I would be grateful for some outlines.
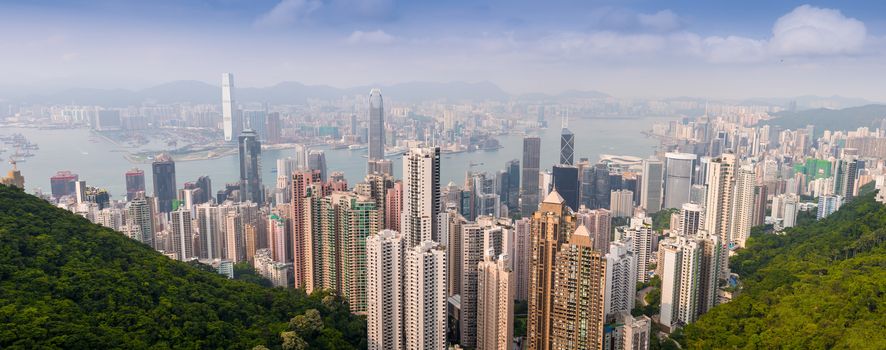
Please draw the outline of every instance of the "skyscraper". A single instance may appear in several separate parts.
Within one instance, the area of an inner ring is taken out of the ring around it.
[[[403,301],[403,263],[404,243],[400,234],[391,230],[384,230],[366,239],[367,293],[367,326],[368,350],[397,350],[404,349]]]
[[[679,228],[673,228],[677,230],[681,236],[691,236],[696,234],[700,228],[704,228],[702,221],[704,218],[703,214],[704,208],[697,204],[693,203],[685,203],[682,207],[680,213],[680,223]]]
[[[218,259],[222,258],[222,251],[224,246],[223,237],[223,223],[219,217],[219,210],[218,206],[208,203],[204,203],[196,206],[197,227],[200,233],[200,258],[205,259]]]
[[[561,245],[567,242],[567,238],[576,228],[575,217],[565,204],[564,200],[555,189],[548,194],[532,217],[531,228],[531,238],[532,250],[530,264],[531,268],[528,297],[529,301],[529,312],[527,328],[527,349],[534,350],[551,350],[552,324],[554,297],[554,272],[557,262],[557,253]]]
[[[528,216],[535,212],[538,206],[539,200],[539,181],[540,159],[540,151],[541,141],[539,137],[525,137],[523,140],[523,163],[521,185],[521,211],[524,216]]]
[[[125,173],[125,179],[127,195],[126,196],[126,200],[129,201],[133,200],[138,192],[145,192],[145,180],[144,171],[137,168],[133,168]]]
[[[603,347],[603,328],[605,321],[605,280],[606,261],[600,251],[594,249],[592,240],[585,226],[579,226],[566,242],[561,244],[557,252],[554,272],[553,301],[550,323],[551,329],[549,341],[542,339],[541,346],[534,349],[599,349]],[[529,343],[529,349],[533,349],[533,343]]]
[[[321,150],[312,150],[308,153],[307,160],[307,166],[311,171],[320,171],[320,180],[325,182],[328,178],[326,157],[325,156],[325,152]]]
[[[239,145],[240,181],[240,197],[241,201],[251,201],[260,205],[264,204],[264,190],[261,181],[261,159],[261,145],[255,132],[251,129],[247,129],[238,137]]]
[[[563,127],[561,131],[560,144],[560,165],[573,165],[574,159],[574,135],[567,127],[565,120]]]
[[[464,347],[473,348],[477,346],[477,332],[478,264],[483,261],[485,253],[483,241],[483,228],[477,223],[470,222],[461,225],[461,235],[462,241],[460,245],[462,249],[461,255],[460,317],[459,316],[460,333],[459,344]]]
[[[703,252],[703,248],[699,241],[691,237],[679,237],[669,239],[660,243],[662,271],[661,310],[661,324],[671,329],[677,326],[682,326],[694,322],[698,315],[698,291],[701,278],[701,268]]]
[[[712,160],[707,171],[707,197],[705,201],[704,227],[708,233],[718,236],[725,249],[730,239],[729,226],[732,212],[735,171],[737,159],[733,153],[724,153],[719,157]],[[725,278],[729,267],[726,255],[719,264],[721,277]]]
[[[441,239],[438,234],[438,217],[441,209],[440,200],[440,151],[438,147],[430,148],[414,148],[404,155],[403,162],[403,205],[400,227],[408,248],[416,246],[421,242],[429,240],[437,242]]]
[[[552,170],[553,186],[556,190],[564,199],[567,206],[573,210],[578,210],[579,191],[578,190],[578,168],[570,165],[553,165]]]
[[[606,280],[605,287],[605,315],[609,316],[622,311],[629,312],[634,308],[636,296],[637,270],[636,258],[632,250],[633,246],[632,238],[626,237],[621,240],[613,242],[609,245],[609,250],[605,257],[606,262],[605,266],[606,272],[605,276]]]
[[[446,256],[444,247],[433,241],[426,240],[407,250],[405,259],[404,308],[405,336],[407,349],[417,349],[436,350],[446,348],[447,315],[446,276]]]
[[[64,196],[74,195],[76,191],[75,182],[79,180],[79,176],[69,171],[60,171],[50,178],[51,187],[51,191],[53,198],[58,199]]]
[[[385,137],[384,114],[383,99],[379,89],[375,88],[371,90],[369,100],[369,135],[368,156],[370,169],[369,170],[370,173],[378,171],[373,169],[375,161],[384,159],[385,145]]]
[[[126,213],[127,225],[137,228],[138,232],[132,232],[132,235],[139,241],[149,246],[154,247],[154,240],[153,211],[148,199],[143,193],[137,195],[134,199],[126,204]]]
[[[173,202],[177,197],[177,190],[175,172],[175,164],[172,158],[167,154],[164,153],[157,156],[152,164],[153,178],[153,186],[154,194],[157,200],[159,210],[162,214],[172,212]]]
[[[175,253],[178,260],[185,261],[189,260],[195,257],[193,253],[193,233],[191,215],[191,210],[180,209],[172,213],[172,229],[170,239],[172,246],[172,251]]]
[[[505,171],[508,177],[507,196],[501,198],[507,205],[510,213],[518,211],[519,207],[520,173],[520,162],[517,158],[506,162]]]
[[[222,78],[222,116],[224,137],[225,141],[233,141],[235,137],[237,137],[242,127],[242,122],[239,120],[235,106],[233,74],[229,73],[223,73]]]
[[[660,160],[653,158],[643,160],[643,168],[642,183],[640,187],[641,192],[640,201],[640,206],[645,209],[647,213],[652,214],[662,210],[663,176],[663,164]]]
[[[500,255],[497,260],[489,251],[479,264],[477,268],[477,289],[476,350],[510,350],[513,342],[513,316],[515,285],[514,274],[510,266],[511,262],[507,255]]]
[[[514,273],[515,285],[515,300],[527,301],[529,291],[530,257],[532,252],[530,236],[531,226],[531,219],[525,217],[514,222],[515,233],[514,234],[514,248],[512,261]]]
[[[754,207],[754,191],[756,178],[753,166],[749,165],[745,165],[736,171],[731,215],[729,228],[730,232],[729,238],[730,242],[734,242],[740,247],[744,248],[746,241],[749,237],[753,225]]]
[[[695,162],[697,158],[695,154],[683,153],[666,153],[666,164],[664,188],[664,208],[680,208],[682,204],[690,201],[690,190],[692,183],[692,176],[694,172]]]

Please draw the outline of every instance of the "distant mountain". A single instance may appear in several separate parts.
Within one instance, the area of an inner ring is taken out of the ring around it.
[[[801,110],[806,109],[817,109],[821,108],[836,109],[863,106],[875,103],[869,100],[858,98],[846,97],[835,95],[829,97],[810,95],[804,95],[787,98],[752,98],[741,101],[745,103],[772,105],[789,107],[791,103],[796,103],[796,107]]]
[[[120,233],[98,225],[15,188],[0,185],[0,349],[251,349],[260,345],[270,349],[287,348],[287,341],[311,349],[366,349],[365,319],[351,314],[346,303],[327,292],[319,292],[307,297],[302,290],[264,287],[257,283],[228,279],[208,269],[205,265],[175,261]],[[248,266],[248,273],[241,274],[253,280],[258,278]],[[306,319],[310,328],[300,327]]]
[[[116,107],[135,105],[147,102],[164,104],[175,103],[220,103],[221,95],[221,87],[198,81],[175,81],[140,90],[76,88],[43,95],[33,94],[13,99],[22,102],[33,103],[98,105]],[[437,83],[433,82],[412,82],[381,86],[383,94],[389,100],[411,102],[433,100],[463,101],[504,100],[511,98],[509,94],[493,83],[487,82],[470,83],[464,82]],[[297,82],[283,82],[272,86],[259,88],[235,88],[235,99],[240,103],[303,104],[310,98],[331,99],[346,96],[369,94],[371,86],[340,88],[322,85],[307,85]]]
[[[810,124],[815,125],[816,134],[820,134],[824,130],[853,130],[859,127],[877,127],[882,119],[886,118],[886,105],[865,105],[867,106],[854,107],[842,109],[827,109],[823,108],[790,112],[791,111],[780,112],[775,114],[776,118],[764,122],[764,124],[779,126],[788,129],[798,129]]]
[[[581,98],[587,99],[606,98],[611,96],[605,93],[597,91],[567,90],[558,94],[532,93],[523,94],[518,96],[521,100],[544,102],[547,101],[555,101],[560,99]]]

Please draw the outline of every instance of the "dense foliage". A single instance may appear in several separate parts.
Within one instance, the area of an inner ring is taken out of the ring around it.
[[[259,276],[249,277],[253,282],[232,280],[190,264],[171,260],[148,247],[13,188],[0,185],[0,349],[64,348],[93,349],[121,348],[132,349],[156,348],[163,349],[250,349],[259,345],[272,349],[336,349],[365,348],[365,320],[350,315],[347,305],[328,293],[319,293],[309,296],[298,290],[262,287]]]
[[[886,105],[867,105],[840,109],[830,109],[824,108],[794,111],[785,111],[777,113],[775,118],[763,122],[764,124],[780,126],[784,129],[791,129],[795,130],[804,128],[808,125],[815,125],[815,131],[816,135],[815,139],[822,134],[824,130],[854,130],[860,127],[873,127],[878,126],[883,117],[886,112]]]
[[[874,194],[870,193],[844,206],[836,213],[821,221],[788,229],[784,235],[760,234],[752,235],[746,248],[731,259],[731,270],[741,275],[744,287],[740,296],[702,316],[699,321],[686,327],[681,342],[689,349],[729,348],[736,349],[885,349],[886,340],[882,333],[886,328],[886,272],[886,207],[874,201]]]

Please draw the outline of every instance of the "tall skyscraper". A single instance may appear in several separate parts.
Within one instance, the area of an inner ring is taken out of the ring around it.
[[[661,324],[671,329],[676,326],[682,326],[694,322],[698,315],[697,309],[698,305],[697,298],[700,279],[703,248],[696,239],[688,237],[677,237],[661,242],[659,247],[662,267]]]
[[[855,184],[858,173],[858,161],[853,155],[846,155],[841,159],[837,160],[837,164],[834,179],[834,194],[841,195],[847,201],[853,199],[855,192]]]
[[[640,187],[641,192],[640,201],[640,206],[645,209],[647,213],[652,214],[662,210],[663,176],[663,164],[659,159],[651,158],[643,161],[643,168],[642,183]]]
[[[484,252],[483,235],[483,228],[477,223],[469,222],[461,225],[461,256],[460,277],[461,285],[459,289],[461,299],[459,320],[460,334],[459,345],[471,348],[476,347],[477,337],[477,288],[478,264],[483,261]]]
[[[369,236],[366,240],[367,292],[367,326],[368,350],[399,350],[404,349],[404,318],[403,281],[404,243],[400,234],[391,230],[382,230],[377,234]]]
[[[702,221],[704,218],[703,212],[704,208],[698,204],[692,203],[687,203],[682,206],[680,213],[680,224],[678,228],[673,228],[682,236],[692,236],[696,234],[700,228],[704,228]]]
[[[328,178],[327,165],[325,154],[325,152],[321,150],[311,150],[307,156],[307,166],[311,171],[320,171],[320,180],[325,182]]]
[[[143,170],[137,168],[133,168],[126,172],[125,174],[126,192],[127,190],[126,200],[129,201],[133,200],[138,192],[145,192],[145,178]]]
[[[735,171],[737,159],[733,153],[723,153],[721,156],[712,160],[707,171],[707,196],[705,210],[704,227],[708,233],[718,236],[725,249],[730,239],[729,226],[732,212]],[[725,255],[719,265],[721,277],[725,278],[728,270],[728,262]]]
[[[374,167],[375,161],[384,159],[385,151],[385,135],[384,114],[383,99],[379,89],[375,88],[371,90],[369,100],[369,135],[368,156],[370,168],[368,172],[372,173],[377,171]]]
[[[50,178],[51,187],[51,191],[53,198],[58,199],[64,196],[74,195],[76,191],[75,182],[79,180],[79,176],[69,171],[60,171]]]
[[[138,232],[130,232],[138,241],[155,248],[154,239],[153,211],[149,199],[142,193],[137,195],[134,199],[126,204],[126,214],[127,224],[131,227],[137,228]]]
[[[530,259],[532,251],[532,246],[530,237],[531,227],[531,222],[530,218],[523,218],[514,222],[514,248],[512,261],[514,273],[515,285],[515,300],[527,301],[529,291]]]
[[[551,349],[552,325],[554,298],[554,272],[557,262],[557,253],[561,245],[567,242],[567,238],[576,228],[575,217],[565,204],[564,200],[555,189],[548,194],[532,217],[531,226],[531,233],[532,251],[530,263],[531,268],[528,297],[529,303],[526,345],[529,350],[546,350]]]
[[[177,197],[177,190],[175,172],[175,164],[172,158],[167,154],[164,153],[157,156],[152,164],[153,178],[153,186],[154,194],[158,204],[158,210],[162,213],[168,213],[172,211],[173,207],[173,202]]]
[[[414,148],[404,155],[403,162],[403,207],[400,227],[405,240],[410,248],[428,240],[440,242],[438,218],[441,209],[440,194],[440,151],[438,147],[430,148]]]
[[[629,312],[634,308],[636,296],[637,272],[637,267],[636,258],[633,252],[633,242],[631,237],[623,237],[622,240],[616,241],[610,244],[608,253],[605,256],[606,263],[605,286],[605,314],[609,316],[622,311]]]
[[[476,330],[476,350],[510,350],[513,345],[513,317],[515,282],[510,260],[507,255],[500,255],[497,261],[491,252],[487,252],[484,260],[479,263],[477,269],[477,307]]]
[[[560,144],[560,155],[559,160],[561,165],[574,165],[574,135],[568,128],[567,123],[566,125],[568,119],[564,119],[563,127],[561,131]]]
[[[223,237],[223,222],[220,222],[218,206],[208,203],[204,203],[196,206],[197,227],[200,233],[200,259],[218,259],[222,258],[222,251],[224,246]]]
[[[542,341],[541,346],[535,349],[601,349],[603,345],[603,327],[605,323],[605,281],[606,261],[600,251],[594,249],[592,239],[584,226],[579,226],[566,242],[561,244],[557,253],[554,273],[553,302],[550,322],[551,328],[549,341]],[[528,349],[533,349],[531,342]]]
[[[554,165],[552,169],[553,186],[556,190],[564,199],[567,206],[573,210],[578,210],[579,191],[578,187],[579,183],[578,178],[578,168],[570,165]]]
[[[251,129],[247,129],[238,137],[239,145],[240,181],[240,197],[241,201],[251,201],[260,205],[264,204],[264,189],[261,182],[261,145],[255,132]]]
[[[610,203],[609,207],[614,217],[631,217],[633,214],[633,199],[634,195],[632,191],[628,190],[612,190],[610,196]]]
[[[229,73],[223,73],[222,78],[222,116],[224,137],[225,141],[233,141],[238,136],[242,126],[242,122],[239,120],[238,113],[235,106],[233,74]]]
[[[680,208],[682,204],[690,201],[690,190],[692,183],[692,176],[695,170],[696,155],[687,153],[666,153],[666,163],[664,189],[664,208]]]
[[[632,227],[624,231],[624,235],[631,238],[633,246],[633,250],[637,263],[637,283],[644,283],[649,281],[648,265],[652,252],[653,238],[658,235],[651,227],[651,223],[648,225],[644,224],[637,227]]]
[[[610,236],[612,213],[606,209],[595,209],[591,210],[586,207],[581,207],[575,214],[577,224],[587,228],[594,242],[595,249],[604,252],[608,251],[610,243]]]
[[[539,137],[525,137],[523,140],[523,154],[521,188],[521,211],[524,216],[528,216],[535,212],[538,206],[539,200],[539,181],[540,159],[540,153],[541,141]]]
[[[444,247],[433,241],[425,240],[406,251],[405,263],[404,304],[404,313],[406,349],[419,349],[436,350],[446,348],[447,314],[446,277],[446,256]]]
[[[505,170],[508,179],[506,192],[507,196],[502,196],[502,201],[507,204],[509,212],[517,212],[519,208],[520,172],[520,160],[514,159],[507,162],[506,161]]]

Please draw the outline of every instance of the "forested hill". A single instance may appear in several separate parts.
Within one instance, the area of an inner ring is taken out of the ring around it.
[[[886,207],[876,202],[872,192],[844,206],[836,213],[821,221],[788,230],[785,235],[752,235],[747,248],[731,259],[732,270],[741,275],[745,287],[743,293],[731,302],[717,307],[701,317],[699,321],[686,327],[681,341],[684,349],[886,349],[886,222]]]
[[[257,347],[296,349],[336,349],[365,348],[365,321],[349,314],[348,309],[337,297],[321,294],[307,296],[296,290],[264,287],[250,282],[231,280],[185,263],[171,260],[148,247],[16,189],[0,185],[0,349],[107,349],[114,348],[137,349],[250,349]]]

